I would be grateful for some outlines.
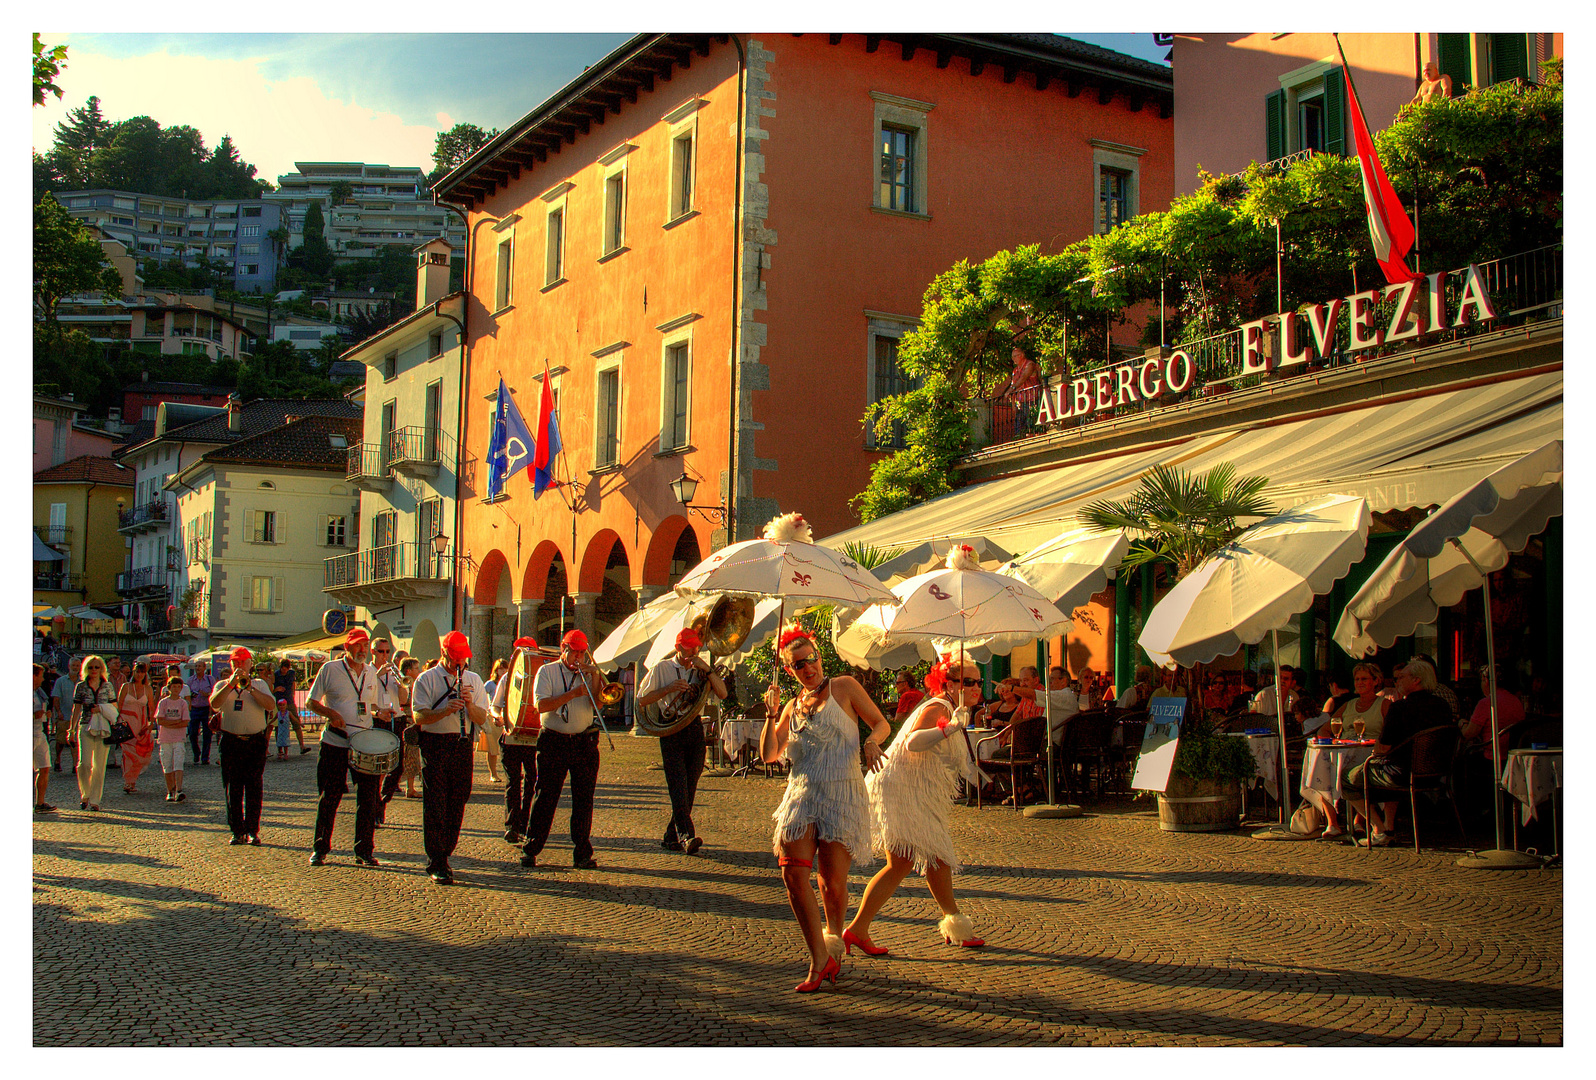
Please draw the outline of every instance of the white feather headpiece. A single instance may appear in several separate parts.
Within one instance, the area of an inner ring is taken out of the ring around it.
[[[945,561],[946,568],[960,570],[976,570],[980,568],[973,549],[970,545],[957,545],[950,549]]]
[[[813,543],[811,527],[799,513],[793,512],[778,516],[767,523],[763,531],[764,539],[776,542],[787,543],[794,542]]]

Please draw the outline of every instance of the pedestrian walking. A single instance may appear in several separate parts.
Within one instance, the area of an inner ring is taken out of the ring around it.
[[[402,743],[402,762],[399,781],[405,786],[407,798],[418,798],[421,794],[415,790],[415,783],[422,773],[422,762],[419,744],[419,728],[415,723],[412,713],[414,683],[420,673],[422,665],[420,660],[407,655],[399,663],[401,688],[403,699],[399,706],[405,713],[408,722],[401,737]]]
[[[662,839],[662,847],[694,856],[701,846],[691,815],[707,752],[703,724],[696,716],[677,731],[660,738],[660,754],[672,811]],[[724,699],[728,692],[722,676],[698,655],[703,646],[698,633],[690,626],[679,631],[674,642],[676,651],[649,670],[639,690],[638,708],[646,709],[657,704],[679,716],[685,715],[706,684],[717,699]]]
[[[387,699],[367,662],[369,654],[369,633],[358,626],[347,633],[343,657],[323,665],[313,682],[306,702],[311,710],[329,721],[322,730],[317,770],[318,806],[310,865],[323,866],[330,851],[336,814],[353,775],[356,791],[354,854],[357,865],[376,867],[374,840],[381,776],[350,769],[350,737],[372,727],[379,709],[388,709]]]
[[[472,785],[473,741],[487,719],[488,697],[479,675],[464,667],[472,654],[465,635],[452,630],[439,641],[444,662],[422,674],[415,683],[412,708],[419,734],[423,781],[423,837],[427,860],[426,870],[434,884],[454,884],[449,859],[455,849]]]
[[[293,713],[288,699],[280,699],[276,702],[277,710],[274,726],[275,742],[278,761],[287,761],[291,727],[297,727],[297,723],[292,725]]]
[[[495,783],[504,782],[499,770],[501,747],[502,728],[490,711],[487,722],[482,727],[482,739],[490,782]],[[507,677],[509,663],[502,658],[495,661],[492,667],[492,677],[484,686],[487,700],[491,702],[494,698],[499,681]]]
[[[49,733],[49,721],[50,699],[43,688],[45,669],[43,665],[35,663],[33,667],[33,740],[35,813],[55,812],[56,807],[46,801],[51,770],[51,757]]]
[[[51,691],[53,711],[54,753],[53,771],[61,771],[61,758],[68,749],[73,753],[74,768],[77,758],[77,744],[71,720],[73,696],[80,681],[82,662],[80,658],[72,658],[68,664],[66,673],[58,677]]]
[[[527,828],[536,786],[536,741],[538,737],[537,712],[523,692],[521,715],[508,716],[508,699],[514,677],[514,660],[510,671],[499,679],[493,693],[491,713],[502,731],[502,759],[505,781],[505,841],[520,844]],[[536,641],[529,637],[516,638],[512,646],[514,658],[526,652],[529,665],[537,655]],[[536,671],[522,678],[532,682]]]
[[[541,665],[534,680],[534,697],[542,728],[537,747],[538,793],[531,812],[520,865],[531,869],[547,840],[567,774],[571,780],[570,830],[573,846],[573,865],[581,870],[598,868],[590,839],[595,789],[600,760],[595,704],[599,674],[588,653],[588,639],[582,631],[573,629],[562,637],[559,662]]]
[[[80,794],[80,808],[97,812],[100,808],[108,756],[110,747],[105,738],[110,732],[110,722],[116,715],[116,692],[109,678],[106,661],[96,654],[84,658],[82,669],[84,678],[74,692],[71,722],[78,740],[77,775]]]
[[[185,757],[185,744],[189,713],[188,704],[182,697],[185,681],[176,674],[167,677],[164,696],[157,701],[155,708],[155,721],[158,726],[157,751],[165,782],[167,801],[184,801],[183,780]]]
[[[154,694],[149,684],[149,664],[141,662],[134,665],[130,678],[120,689],[117,702],[119,717],[133,733],[133,738],[121,743],[121,769],[125,794],[136,794],[136,781],[154,754],[154,734],[151,722],[151,712],[154,702]]]
[[[404,729],[408,722],[408,692],[403,686],[403,680],[392,658],[393,650],[391,640],[379,637],[371,642],[372,662],[377,668],[376,676],[392,708],[386,716],[379,714],[375,721],[375,726],[389,730],[403,742]],[[386,808],[398,788],[402,771],[402,755],[401,760],[381,781],[377,821],[380,826],[386,823]]]
[[[301,755],[310,753],[305,744],[303,731],[295,696],[297,685],[297,678],[289,659],[283,657],[280,661],[272,679],[273,689],[277,699],[287,701],[290,707],[289,720],[294,734],[297,738]]]
[[[210,675],[208,662],[202,658],[193,661],[193,675],[185,682],[188,692],[190,712],[188,733],[193,765],[208,765],[212,736],[209,720],[211,711],[209,703],[215,684],[214,678]]]

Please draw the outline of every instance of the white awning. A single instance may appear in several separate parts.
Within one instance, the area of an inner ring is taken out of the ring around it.
[[[1079,507],[1100,498],[1123,498],[1151,467],[1160,462],[1198,473],[1230,460],[1242,474],[1269,477],[1266,494],[1282,508],[1333,492],[1362,495],[1374,511],[1437,505],[1513,459],[1563,435],[1562,371],[1547,373],[1372,405],[1364,408],[1251,429],[1235,428],[1198,436],[1152,450],[1141,449],[981,483],[824,539],[833,548],[853,541],[885,548],[902,547],[949,535],[979,534],[1020,552],[1073,524]]]

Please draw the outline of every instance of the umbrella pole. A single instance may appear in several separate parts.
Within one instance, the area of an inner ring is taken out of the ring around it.
[[[1051,692],[1047,682],[1050,669],[1050,665],[1040,674],[1041,690],[1044,697],[1044,706],[1047,773],[1047,799],[1050,806],[1057,805],[1054,782],[1054,763],[1051,718]]]
[[[1496,849],[1460,858],[1456,865],[1484,869],[1518,869],[1541,866],[1541,860],[1504,846],[1504,828],[1502,816],[1502,769],[1498,739],[1497,692],[1494,652],[1494,634],[1491,609],[1489,576],[1455,537],[1451,542],[1482,578],[1487,651],[1488,679],[1491,725],[1491,750],[1493,765],[1493,802]]]
[[[1284,705],[1280,679],[1280,654],[1278,644],[1278,629],[1272,629],[1271,633],[1274,659],[1274,671],[1278,729],[1281,742],[1279,755],[1280,771],[1280,794],[1279,805],[1282,825],[1286,824],[1287,820],[1286,804],[1289,792],[1289,769],[1286,758],[1286,736],[1284,722]]]

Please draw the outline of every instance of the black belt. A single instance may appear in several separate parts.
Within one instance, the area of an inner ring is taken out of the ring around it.
[[[467,743],[473,741],[475,735],[455,732],[436,732],[428,731],[423,728],[418,728],[419,735],[424,738],[445,741],[453,741]]]

